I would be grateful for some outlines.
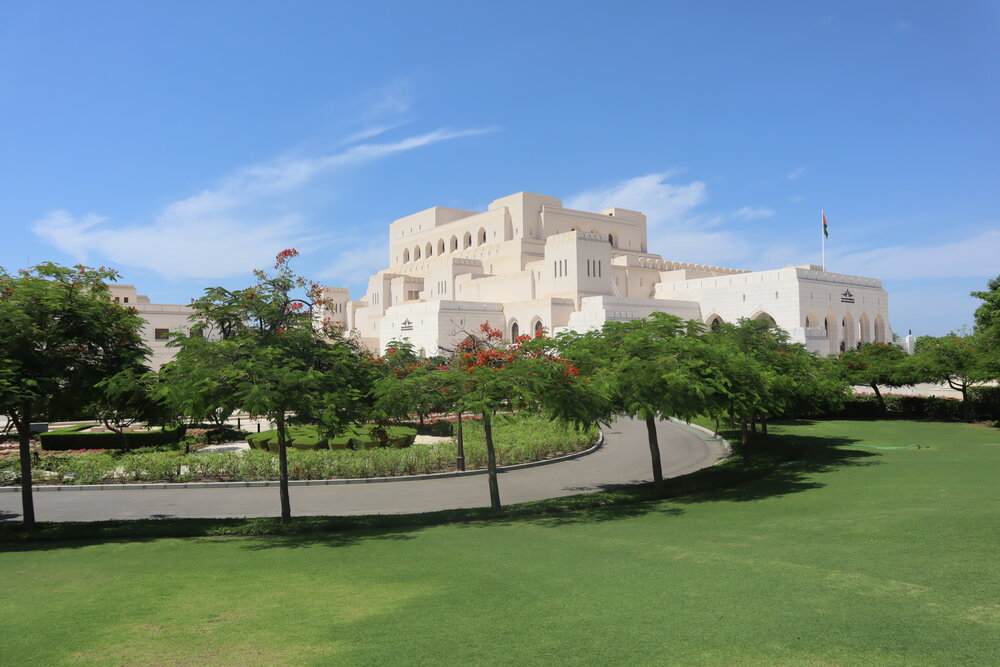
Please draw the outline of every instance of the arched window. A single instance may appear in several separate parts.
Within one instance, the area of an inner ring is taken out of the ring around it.
[[[478,233],[479,245],[484,245],[487,241],[487,234],[486,230],[481,228]]]
[[[534,328],[534,332],[536,336],[540,335],[544,332],[544,327],[541,320],[538,320],[535,324]]]
[[[519,327],[518,322],[514,321],[511,326],[511,341],[515,340],[520,335],[519,331]]]
[[[470,232],[466,232],[464,236],[463,245],[463,249],[471,248],[472,244],[472,237]]]
[[[410,261],[410,253],[408,249],[404,249],[403,254],[403,262],[405,263]]]
[[[459,247],[459,244],[457,236],[452,236],[451,239],[450,247],[452,252],[457,251]]]
[[[413,257],[415,261],[421,259],[421,251],[419,246],[415,246],[413,254]]]
[[[615,240],[613,234],[609,233],[608,236],[608,241],[610,245],[614,246],[615,244]]]
[[[446,250],[445,243],[445,242],[442,238],[438,243],[438,249],[437,254],[440,255],[444,254]]]
[[[431,257],[433,254],[433,248],[432,244],[428,242],[425,247],[425,257]]]
[[[772,316],[765,312],[761,312],[753,318],[755,320],[768,322],[767,323],[769,327],[776,327],[776,322]]]

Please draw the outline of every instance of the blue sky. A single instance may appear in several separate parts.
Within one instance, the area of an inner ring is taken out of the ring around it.
[[[556,3],[101,2],[0,3],[0,264],[10,270],[43,260],[113,266],[156,302],[186,302],[210,285],[242,286],[282,248],[297,247],[299,272],[330,285],[348,285],[357,299],[369,274],[388,264],[387,223],[433,204],[482,210],[492,199],[523,190],[555,195],[577,208],[614,206],[644,210],[650,219],[650,249],[669,259],[757,269],[820,261],[820,209],[825,208],[830,225],[828,269],[881,278],[889,289],[892,326],[898,332],[941,334],[970,322],[977,301],[967,295],[1000,271],[1000,6],[996,2]]]

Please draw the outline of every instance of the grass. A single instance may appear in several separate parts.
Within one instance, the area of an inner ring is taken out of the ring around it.
[[[408,525],[332,533],[250,538],[143,539],[6,544],[0,562],[9,575],[0,607],[5,623],[4,659],[11,664],[239,663],[322,664],[640,664],[925,665],[1000,663],[1000,495],[996,492],[1000,431],[966,424],[830,421],[772,425],[773,440],[796,458],[772,474],[741,485],[666,500],[435,526]],[[856,446],[914,444],[924,449],[872,450]]]

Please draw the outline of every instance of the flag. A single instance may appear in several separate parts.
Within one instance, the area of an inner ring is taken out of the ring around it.
[[[825,210],[822,213],[822,224],[824,237],[827,238],[829,237],[828,227],[827,220],[825,214]]]

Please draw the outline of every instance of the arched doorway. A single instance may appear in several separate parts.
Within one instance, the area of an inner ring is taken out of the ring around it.
[[[517,339],[520,335],[519,324],[515,320],[511,325],[510,335],[512,341]]]

